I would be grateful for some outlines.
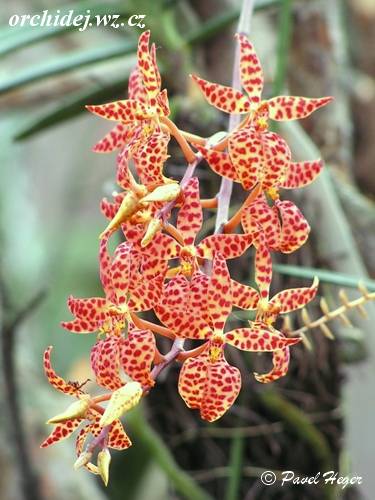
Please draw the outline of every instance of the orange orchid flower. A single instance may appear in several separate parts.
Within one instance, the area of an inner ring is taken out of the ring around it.
[[[179,385],[179,393],[190,408],[199,408],[202,419],[213,421],[221,417],[233,403],[239,392],[241,385],[241,377],[238,369],[232,367],[226,362],[224,354],[224,346],[228,344],[241,350],[252,352],[270,352],[279,351],[288,346],[298,343],[301,338],[288,338],[270,326],[259,322],[253,322],[249,328],[238,328],[224,333],[224,327],[232,308],[231,279],[224,259],[218,253],[214,260],[212,272],[207,293],[207,307],[209,323],[205,329],[196,337],[196,332],[180,331],[178,327],[175,331],[176,335],[181,336],[186,335],[187,338],[203,338],[208,341],[206,350],[197,357],[185,361],[180,374]],[[188,310],[184,313],[191,318],[192,310]]]

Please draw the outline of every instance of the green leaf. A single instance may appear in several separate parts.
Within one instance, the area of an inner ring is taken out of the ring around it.
[[[368,288],[369,292],[375,292],[375,280],[368,279],[364,279],[360,277],[350,276],[327,270],[289,265],[281,264],[274,264],[274,270],[284,275],[296,277],[311,280],[316,276],[318,277],[321,282],[348,288],[358,288],[358,283],[361,282]]]
[[[16,27],[7,26],[0,29],[0,55],[5,55],[26,46],[28,47],[36,43],[42,42],[51,38],[59,36],[73,30],[78,30],[78,27],[72,26],[52,26],[34,27],[27,25],[25,26],[14,26]],[[63,15],[67,15],[71,9],[74,11],[73,16],[86,15],[88,10],[90,10],[90,16],[101,15],[118,14],[122,16],[130,15],[128,8],[124,6],[123,2],[112,4],[91,1],[73,4],[59,8],[60,12],[60,20]],[[49,14],[52,15],[56,13],[56,9],[49,9]]]
[[[44,79],[50,77],[65,73],[75,69],[81,69],[82,67],[120,57],[135,52],[136,48],[136,43],[132,41],[126,40],[113,46],[98,47],[92,50],[81,51],[71,54],[49,61],[45,64],[35,67],[7,80],[0,83],[0,95],[20,88],[21,87]]]
[[[14,140],[22,140],[30,137],[45,129],[63,122],[76,116],[85,111],[85,106],[89,103],[95,103],[99,104],[110,100],[116,97],[122,92],[124,92],[128,81],[129,72],[124,74],[122,78],[105,87],[99,89],[95,87],[86,92],[76,93],[68,99],[61,101],[58,106],[40,115],[35,119],[28,123],[20,130],[16,134]]]

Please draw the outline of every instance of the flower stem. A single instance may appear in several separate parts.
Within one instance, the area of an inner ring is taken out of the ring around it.
[[[217,196],[218,202],[216,221],[215,228],[215,233],[222,233],[224,225],[227,221],[233,185],[233,181],[229,179],[223,178],[221,184],[219,192]],[[254,6],[254,0],[243,0],[241,14],[237,30],[238,33],[248,34],[250,22]],[[237,44],[236,49],[232,80],[232,87],[238,90],[241,90],[240,76],[240,55],[239,44]],[[230,132],[240,125],[241,121],[241,115],[235,115],[230,115],[228,130]]]

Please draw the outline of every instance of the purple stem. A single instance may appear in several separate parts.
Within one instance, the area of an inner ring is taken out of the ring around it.
[[[164,368],[165,368],[173,361],[177,358],[177,357],[183,350],[184,339],[175,339],[171,348],[169,352],[164,356],[164,360],[160,363],[155,366],[154,367],[151,372],[151,377],[155,380]]]

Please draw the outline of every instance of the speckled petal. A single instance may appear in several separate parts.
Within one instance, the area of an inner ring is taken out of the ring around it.
[[[164,164],[168,157],[167,151],[170,138],[169,134],[159,131],[155,131],[139,149],[135,152],[133,157],[136,169],[141,183],[146,186],[153,184],[158,185],[164,183],[163,168]]]
[[[259,301],[259,295],[258,291],[251,287],[238,282],[234,280],[231,280],[231,288],[232,294],[233,306],[246,310],[255,310]]]
[[[240,114],[249,112],[251,103],[249,99],[243,94],[241,92],[230,87],[224,86],[214,83],[209,82],[194,75],[192,75],[193,80],[197,83],[209,103],[223,112],[230,113]]]
[[[117,121],[125,124],[144,119],[148,117],[147,109],[140,101],[132,99],[122,100],[100,105],[88,105],[86,107],[90,112],[108,120]]]
[[[314,181],[321,172],[324,165],[322,160],[317,160],[311,162],[307,161],[303,162],[291,162],[285,174],[284,178],[280,184],[280,187],[286,189],[292,189],[304,187]]]
[[[56,373],[51,364],[51,358],[52,346],[49,346],[44,353],[44,371],[49,383],[57,390],[65,394],[76,395],[80,392],[74,384],[67,382],[61,377]]]
[[[235,367],[229,365],[223,356],[215,363],[210,363],[208,367],[203,399],[201,407],[201,415],[202,419],[212,422],[217,420],[225,414],[227,410],[231,407],[238,396],[241,388],[241,375],[239,370]]]
[[[269,383],[274,381],[286,375],[289,367],[290,350],[287,346],[286,348],[279,350],[273,352],[273,356],[272,360],[273,364],[273,368],[267,374],[262,374],[254,373],[254,376],[257,381],[263,383]]]
[[[245,35],[237,34],[236,36],[240,44],[240,69],[241,83],[252,102],[258,104],[260,101],[261,95],[263,88],[263,71],[259,60],[254,48]]]
[[[314,98],[308,98],[293,96],[277,96],[267,101],[268,103],[269,114],[270,118],[279,121],[286,121],[300,119],[304,118],[308,116],[317,109],[330,103],[333,99],[332,97]]]
[[[300,248],[306,241],[310,232],[310,226],[297,206],[293,202],[285,200],[283,201],[278,200],[275,203],[280,215],[281,221],[280,243],[278,249],[284,253],[290,253]]]
[[[142,33],[139,38],[137,55],[138,61],[138,66],[140,73],[142,77],[143,84],[147,92],[148,98],[151,99],[156,97],[160,90],[160,76],[157,67],[153,58],[150,53],[149,47],[150,31],[148,30]]]
[[[134,131],[133,127],[127,126],[121,123],[119,123],[98,142],[97,142],[93,148],[93,151],[97,153],[108,153],[113,151],[122,147],[130,141],[133,135]]]
[[[250,328],[240,328],[232,330],[225,334],[225,341],[229,344],[241,350],[255,352],[272,352],[297,343],[302,339],[296,337],[292,338],[288,338],[272,327],[262,322],[250,322]]]
[[[197,177],[190,179],[183,192],[184,196],[183,202],[178,214],[177,221],[177,228],[183,236],[185,245],[193,245],[196,237],[201,228],[203,219],[202,209],[200,201],[199,188],[199,181]]]
[[[213,329],[218,332],[222,332],[226,322],[227,318],[231,312],[232,307],[231,281],[226,262],[219,253],[215,257],[212,268],[212,272],[208,290],[208,312],[212,321]]]
[[[45,440],[41,443],[40,448],[45,448],[60,441],[70,437],[73,432],[78,428],[81,423],[83,419],[75,418],[77,419],[71,419],[64,422],[56,425],[53,430]]]
[[[268,299],[269,294],[269,290],[272,278],[272,262],[270,252],[265,241],[264,237],[259,236],[255,256],[255,279],[260,293],[260,297],[264,299]]]
[[[198,255],[203,258],[212,259],[218,252],[222,255],[224,259],[233,259],[242,255],[251,245],[254,239],[253,235],[249,234],[219,234],[206,237],[197,247]]]
[[[142,386],[147,387],[153,386],[154,382],[150,375],[151,367],[154,357],[156,345],[154,336],[152,332],[148,330],[131,329],[126,339],[121,339],[120,346],[120,362],[123,369],[126,374],[131,377],[134,381],[139,382]]]
[[[251,190],[257,183],[263,179],[263,175],[264,167],[263,168],[264,159],[263,144],[261,135],[252,127],[245,127],[230,135],[228,143],[228,149],[230,157],[239,179],[245,190]]]
[[[227,178],[236,182],[240,182],[237,172],[230,158],[229,153],[216,151],[213,149],[208,149],[199,145],[195,145],[196,149],[200,152],[212,170],[220,176]]]
[[[112,391],[122,387],[124,384],[120,377],[120,356],[119,352],[120,348],[120,337],[110,336],[103,340],[100,340],[92,347],[90,359],[92,369],[96,377],[96,381],[98,385]]]
[[[280,306],[280,314],[288,313],[294,311],[303,307],[307,304],[314,299],[317,293],[319,282],[318,278],[315,278],[311,287],[295,288],[284,290],[275,295],[269,303],[274,304]]]

